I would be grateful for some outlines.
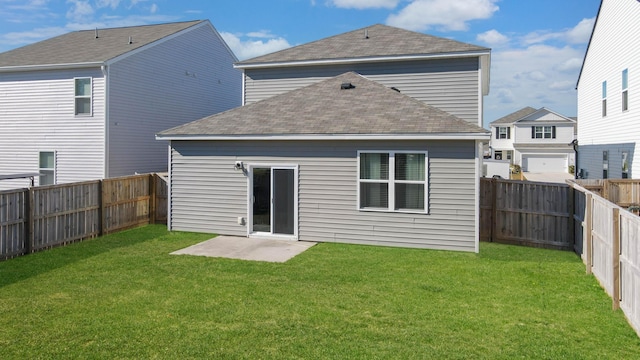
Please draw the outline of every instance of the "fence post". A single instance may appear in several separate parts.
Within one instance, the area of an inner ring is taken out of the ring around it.
[[[612,296],[613,306],[613,310],[619,309],[620,305],[620,292],[621,288],[620,269],[620,210],[616,206],[613,210],[613,220],[612,253],[613,257],[612,261],[613,271],[613,292]]]
[[[105,222],[104,219],[104,202],[103,183],[104,179],[100,179],[98,183],[98,230],[99,232],[98,236],[100,236],[104,235]]]
[[[491,242],[495,242],[496,227],[497,217],[497,205],[496,207],[497,201],[497,179],[493,178],[491,180],[491,212],[490,225],[491,223],[489,241]]]
[[[588,193],[586,196],[586,206],[585,213],[586,229],[584,229],[584,239],[585,237],[584,247],[583,251],[585,255],[586,271],[587,275],[592,273],[592,194]]]
[[[569,217],[568,226],[569,224],[568,235],[568,239],[571,239],[575,249],[576,238],[575,240],[575,190],[573,186],[569,186],[568,190],[568,194],[569,210],[568,208]]]
[[[156,178],[157,174],[151,173],[149,176],[149,224],[155,224],[156,220]]]
[[[33,225],[32,223],[33,215],[32,211],[33,207],[33,199],[32,188],[28,188],[24,193],[25,199],[24,198],[25,206],[24,212],[25,220],[24,218],[25,230],[24,240],[25,242],[25,254],[31,254],[33,247]]]

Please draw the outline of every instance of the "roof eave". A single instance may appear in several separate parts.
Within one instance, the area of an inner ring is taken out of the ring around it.
[[[490,56],[490,50],[482,50],[459,52],[440,53],[428,54],[394,55],[390,56],[377,56],[350,58],[328,59],[316,59],[308,60],[288,61],[272,62],[250,63],[246,64],[241,62],[234,64],[234,68],[239,69],[255,69],[281,67],[307,66],[322,65],[333,65],[359,63],[381,62],[398,61],[405,61],[422,60],[446,58],[458,58],[484,56]]]
[[[78,63],[56,64],[29,65],[9,66],[0,67],[0,73],[17,72],[37,71],[56,70],[78,69],[83,68],[98,68],[106,64],[104,62],[90,62]]]
[[[156,140],[180,141],[182,140],[199,141],[224,141],[235,140],[250,141],[273,140],[303,141],[320,140],[490,140],[490,132],[483,133],[441,133],[419,134],[290,134],[275,134],[271,135],[267,134],[249,135],[244,134],[238,135],[209,135],[199,134],[195,135],[175,134],[156,134]]]

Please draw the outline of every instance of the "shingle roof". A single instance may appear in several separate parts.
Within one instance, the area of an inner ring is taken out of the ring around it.
[[[481,51],[489,51],[490,49],[478,46],[384,25],[378,24],[372,26],[337,35],[240,62],[235,65],[239,67],[253,64],[316,60],[330,60],[393,56],[402,56]],[[369,37],[365,39],[365,29]]]
[[[385,135],[452,134],[473,134],[486,135],[488,131],[441,110],[393,90],[353,72],[349,72],[306,87],[273,97],[248,105],[217,114],[159,133],[159,138],[180,135],[240,136],[350,135]],[[341,89],[343,83],[351,83],[355,88]]]
[[[118,28],[98,29],[98,39],[95,35],[96,29],[72,32],[9,51],[0,54],[0,67],[51,65],[104,62],[200,23],[207,20],[195,21]],[[132,44],[128,43],[130,35],[132,40]]]
[[[490,125],[512,124],[516,121],[521,119],[537,111],[538,110],[531,107],[526,107],[496,120],[490,123]]]

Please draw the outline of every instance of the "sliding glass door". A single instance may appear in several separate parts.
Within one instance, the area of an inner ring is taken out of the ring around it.
[[[250,233],[295,236],[297,219],[297,168],[285,166],[256,166],[251,168],[251,191],[250,202],[251,226]]]

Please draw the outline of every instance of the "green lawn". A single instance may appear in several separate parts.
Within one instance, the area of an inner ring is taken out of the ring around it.
[[[203,234],[167,233],[164,226],[149,226],[0,263],[0,359],[71,358],[183,359],[188,358],[235,359],[412,359],[527,358],[542,359],[631,359],[640,357],[640,340],[619,311],[611,311],[611,301],[592,276],[587,275],[580,260],[574,253],[483,243],[480,254],[333,244],[320,244],[284,264],[199,257],[167,255],[171,252],[211,237]]]

